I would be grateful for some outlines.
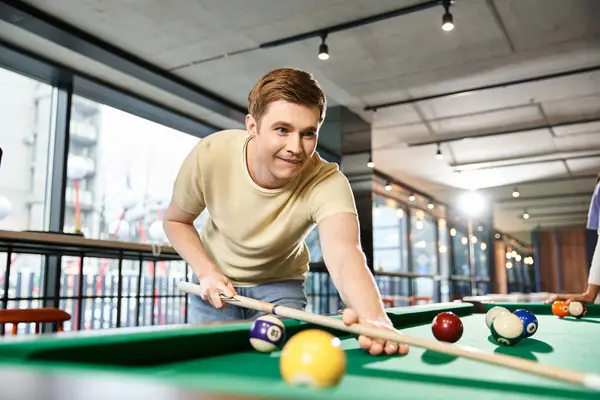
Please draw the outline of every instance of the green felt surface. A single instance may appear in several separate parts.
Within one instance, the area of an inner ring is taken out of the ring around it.
[[[279,353],[263,354],[250,350],[247,338],[248,322],[240,324],[141,331],[111,335],[72,336],[60,340],[49,338],[0,344],[0,364],[30,365],[49,370],[74,369],[81,373],[107,372],[138,375],[148,379],[164,381],[177,386],[220,392],[283,398],[387,399],[392,398],[433,399],[576,399],[600,398],[597,394],[572,385],[462,358],[456,358],[414,347],[407,356],[370,356],[359,348],[356,339],[338,332],[348,357],[348,371],[340,385],[328,390],[289,387],[279,376]],[[549,313],[549,306],[521,304],[509,307],[535,309],[540,325],[534,337],[522,341],[514,347],[501,347],[494,342],[485,324],[485,314],[471,314],[473,308],[469,305],[450,305],[446,304],[395,310],[390,314],[399,329],[407,334],[432,339],[430,321],[439,311],[452,310],[460,314],[465,328],[463,336],[457,344],[474,347],[487,352],[498,352],[579,371],[600,373],[600,319],[595,314],[580,320],[569,318],[559,319]],[[293,321],[285,321],[289,336],[313,325]]]
[[[342,343],[347,352],[349,364],[348,372],[340,385],[332,390],[322,391],[303,388],[290,389],[281,379],[279,373],[279,352],[268,355],[247,352],[212,358],[208,358],[147,369],[144,373],[159,376],[185,386],[208,388],[220,391],[233,389],[242,393],[294,398],[389,398],[391,394],[401,393],[411,399],[448,399],[471,398],[502,399],[561,398],[594,398],[590,392],[559,382],[550,382],[546,379],[470,360],[456,358],[413,347],[408,356],[386,357],[374,357],[364,353],[353,338],[346,337]],[[487,351],[513,355],[551,365],[565,366],[583,371],[600,372],[600,363],[596,357],[590,356],[589,348],[598,348],[598,337],[589,336],[590,323],[597,332],[600,328],[600,320],[557,320],[551,316],[540,316],[540,331],[533,338],[524,340],[515,347],[499,347],[490,336],[482,315],[462,317],[466,332],[458,343]],[[408,334],[423,337],[432,337],[429,326],[423,325],[402,330]]]

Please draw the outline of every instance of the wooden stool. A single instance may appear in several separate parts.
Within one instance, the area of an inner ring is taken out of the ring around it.
[[[58,331],[62,333],[64,322],[71,319],[71,315],[63,310],[55,308],[30,308],[28,309],[12,309],[0,310],[0,326],[11,322],[12,326],[12,334],[17,336],[18,328],[18,324],[23,323],[35,323],[35,332],[40,333],[40,323],[47,323],[56,322],[58,325]]]
[[[409,299],[409,303],[411,306],[415,305],[418,301],[422,301],[431,302],[432,298],[430,297],[424,297],[414,296],[410,296]]]
[[[387,297],[383,297],[382,300],[382,304],[383,302],[384,306],[394,307],[394,305],[395,303],[393,298]]]

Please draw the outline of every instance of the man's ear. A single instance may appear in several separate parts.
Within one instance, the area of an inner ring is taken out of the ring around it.
[[[256,121],[252,115],[248,114],[245,119],[245,122],[246,128],[250,135],[254,136],[258,134],[258,126]]]

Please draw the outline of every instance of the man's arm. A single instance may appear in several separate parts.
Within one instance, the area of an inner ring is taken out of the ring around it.
[[[209,258],[202,244],[197,231],[193,224],[198,215],[191,214],[183,210],[171,201],[163,217],[163,228],[167,237],[174,248],[179,254],[191,267],[197,276],[203,276],[208,269],[212,268],[212,262]]]
[[[318,225],[320,239],[324,261],[336,287],[344,303],[355,311],[361,319],[379,320],[387,318],[375,280],[366,263],[366,259],[360,245],[359,224],[356,215],[349,213],[338,213],[323,219]]]
[[[219,308],[223,307],[224,303],[220,300],[219,295],[221,292],[228,296],[234,296],[236,292],[230,280],[222,274],[220,270],[210,258],[206,252],[196,229],[193,224],[199,214],[191,214],[183,210],[172,201],[163,216],[163,228],[167,236],[173,247],[185,261],[189,264],[193,271],[200,281],[202,294],[203,299],[210,302],[214,307]]]
[[[319,233],[324,260],[336,287],[348,308],[344,311],[343,320],[345,324],[350,325],[360,322],[386,329],[395,330],[382,305],[380,294],[373,276],[367,266],[365,256],[360,245],[359,223],[355,214],[351,213],[336,213],[323,219],[318,225]],[[409,351],[408,345],[361,336],[357,339],[362,348],[375,356],[384,352],[389,355],[396,353],[405,354]]]

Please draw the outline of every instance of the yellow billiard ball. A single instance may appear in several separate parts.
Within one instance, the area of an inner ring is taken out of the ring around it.
[[[341,347],[340,339],[329,333],[318,329],[309,329],[293,335],[284,346],[280,358],[280,370],[283,380],[293,386],[306,386],[320,388],[332,387],[338,384],[346,373],[347,359],[345,351]]]

